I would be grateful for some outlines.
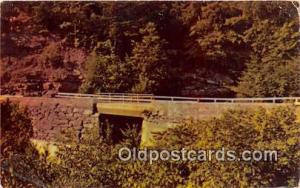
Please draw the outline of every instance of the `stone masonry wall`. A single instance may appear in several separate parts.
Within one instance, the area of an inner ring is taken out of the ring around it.
[[[55,98],[35,97],[33,98],[29,97],[24,98],[11,98],[12,101],[18,102],[23,106],[27,107],[31,117],[34,131],[34,139],[48,140],[52,140],[63,130],[69,128],[75,128],[79,133],[83,131],[85,127],[95,126],[99,126],[98,120],[99,114],[94,110],[93,105],[93,101],[86,99],[69,99]]]

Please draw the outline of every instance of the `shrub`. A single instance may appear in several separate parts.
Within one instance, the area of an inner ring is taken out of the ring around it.
[[[155,161],[151,164],[147,161],[132,160],[125,162],[119,160],[118,153],[120,148],[126,146],[130,148],[134,147],[139,148],[137,141],[138,133],[133,130],[122,131],[124,139],[121,143],[113,144],[100,135],[97,127],[85,128],[79,143],[75,130],[66,130],[64,135],[61,135],[58,155],[59,159],[59,165],[45,161],[45,157],[39,158],[34,158],[36,151],[32,151],[32,158],[19,158],[21,162],[17,163],[22,170],[27,169],[33,180],[42,180],[43,185],[58,187],[173,187],[253,187],[280,186],[284,185],[295,186],[297,180],[297,170],[300,160],[299,143],[300,125],[296,120],[296,116],[293,108],[280,107],[268,110],[263,108],[242,110],[230,110],[224,113],[221,117],[212,119],[186,123],[161,133],[156,133],[154,149],[205,149],[218,149],[222,147],[226,150],[234,150],[238,154],[246,150],[277,150],[279,154],[278,161],[269,162],[255,161],[230,161],[222,162],[215,160],[202,162],[198,161]],[[33,170],[28,170],[28,163]]]
[[[62,67],[64,66],[62,59],[61,50],[62,50],[60,45],[57,43],[50,43],[49,45],[44,48],[42,54],[43,58],[45,58],[46,62],[50,65],[55,68]]]
[[[48,183],[54,179],[54,175],[51,170],[52,168],[50,164],[46,162],[46,156],[39,156],[38,153],[31,143],[30,140],[33,134],[33,130],[30,117],[29,118],[27,109],[20,106],[16,103],[13,103],[8,100],[1,102],[1,172],[1,182],[3,186],[8,187],[16,187],[43,186]]]
[[[277,186],[287,185],[297,182],[297,168],[300,161],[299,143],[300,124],[296,122],[296,116],[292,108],[281,107],[272,109],[269,112],[265,109],[261,108],[253,110],[231,110],[223,114],[221,118],[215,118],[210,120],[187,124],[169,130],[161,134],[157,135],[157,146],[167,148],[184,148],[219,149],[223,147],[228,150],[234,150],[238,153],[247,150],[253,151],[256,150],[275,150],[279,152],[279,158],[277,162],[257,162],[253,161],[249,162],[218,162],[216,161],[199,163],[191,163],[187,164],[188,168],[192,170],[188,179],[189,183],[195,186],[208,187],[254,187]]]
[[[80,91],[86,93],[109,92],[121,92],[128,91],[128,89],[131,85],[130,67],[119,59],[116,55],[109,55],[97,54],[94,50],[88,58],[84,68],[85,80],[81,86]]]
[[[26,108],[22,108],[17,104],[13,103],[8,100],[1,102],[1,156],[6,157],[15,153],[21,153],[25,151],[24,149],[28,146],[30,139],[33,134],[33,129],[31,124],[31,120],[28,116],[28,112]]]

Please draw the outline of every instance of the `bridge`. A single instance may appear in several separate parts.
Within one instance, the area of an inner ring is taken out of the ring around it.
[[[143,112],[148,111],[153,111],[156,109],[160,109],[160,111],[162,107],[168,106],[168,109],[164,109],[166,114],[170,114],[172,110],[177,109],[178,112],[181,109],[185,109],[187,114],[190,110],[183,107],[188,106],[193,109],[202,106],[205,110],[207,112],[207,109],[222,108],[226,106],[252,106],[274,104],[291,104],[300,105],[300,97],[278,97],[256,98],[208,98],[186,97],[164,96],[157,96],[150,94],[117,93],[86,94],[70,93],[63,93],[59,92],[61,93],[57,93],[55,97],[60,98],[72,98],[91,99],[97,104],[97,108],[100,113],[115,115],[119,115],[139,117],[143,117]],[[200,116],[198,115],[190,112],[191,115],[195,117]],[[203,115],[205,113],[198,109],[197,111]]]
[[[0,98],[7,98],[18,101],[22,104],[29,107],[33,121],[36,138],[41,139],[48,139],[63,129],[73,127],[80,131],[83,127],[96,126],[100,126],[104,119],[107,118],[119,125],[127,121],[132,121],[140,123],[142,134],[142,145],[151,145],[152,133],[162,131],[175,126],[186,120],[200,120],[219,116],[225,111],[229,109],[242,109],[262,107],[268,109],[278,106],[295,106],[297,115],[300,121],[300,97],[279,97],[257,98],[208,98],[186,97],[162,96],[157,96],[150,94],[111,93],[90,94],[68,93],[59,92],[51,98],[47,97],[0,96]]]

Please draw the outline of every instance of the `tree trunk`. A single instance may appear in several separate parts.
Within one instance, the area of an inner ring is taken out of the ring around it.
[[[296,0],[298,1],[292,1],[292,3],[296,9],[298,14],[298,22],[299,20],[298,25],[299,26],[298,30],[300,33],[300,0]]]

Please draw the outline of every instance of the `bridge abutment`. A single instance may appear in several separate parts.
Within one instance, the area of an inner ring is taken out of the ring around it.
[[[13,97],[8,100],[19,103],[22,106],[27,108],[32,122],[34,134],[32,139],[52,141],[64,130],[69,129],[76,129],[78,139],[86,127],[98,126],[98,118],[99,114],[93,109],[93,101],[84,99],[63,99],[40,97]]]

